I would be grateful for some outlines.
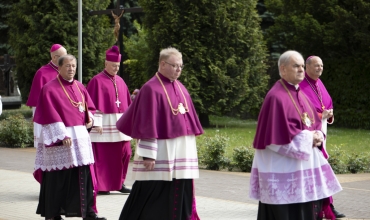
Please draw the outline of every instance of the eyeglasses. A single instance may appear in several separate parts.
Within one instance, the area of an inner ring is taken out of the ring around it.
[[[180,65],[182,66],[178,65],[172,64],[165,61],[163,61],[173,67],[174,69],[178,69],[179,68],[184,69],[184,65]]]
[[[76,65],[72,65],[68,64],[63,66],[67,68],[68,69],[70,68],[75,69],[76,67]]]

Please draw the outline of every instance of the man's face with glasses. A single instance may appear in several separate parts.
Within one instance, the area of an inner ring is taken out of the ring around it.
[[[184,68],[183,62],[181,57],[179,57],[172,55],[167,60],[163,61],[161,61],[161,66],[160,73],[172,81],[176,80],[179,76],[180,77],[182,69]]]

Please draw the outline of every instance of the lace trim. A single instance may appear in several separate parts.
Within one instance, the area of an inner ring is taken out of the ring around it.
[[[50,144],[55,143],[59,140],[63,140],[67,136],[67,131],[65,126],[64,123],[60,122],[56,122],[58,123],[46,124],[48,125],[43,125],[42,134],[41,133],[42,137],[43,143],[47,145],[52,145]]]
[[[70,147],[63,146],[47,147],[43,144],[39,143],[37,148],[35,164],[35,169],[40,169],[44,171],[61,170],[84,165],[88,165],[94,163],[94,158],[92,150],[91,142],[89,136],[72,140],[72,146]]]
[[[271,204],[283,204],[298,203],[317,200],[319,199],[326,198],[338,192],[342,189],[339,183],[331,169],[330,165],[326,164],[321,167],[310,170],[303,170],[287,173],[261,173],[255,168],[252,169],[250,183],[250,197],[259,200],[264,203]]]

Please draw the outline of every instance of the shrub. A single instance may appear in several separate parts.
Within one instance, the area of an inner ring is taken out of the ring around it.
[[[365,172],[369,171],[369,162],[370,162],[369,158],[369,154],[365,154],[351,153],[348,157],[347,167],[348,171],[352,173]]]
[[[130,144],[131,146],[132,154],[130,160],[133,160],[134,159],[135,151],[137,143],[137,139],[132,139]]]
[[[230,164],[230,159],[224,156],[227,146],[228,138],[219,134],[217,134],[213,137],[205,137],[203,142],[203,146],[200,147],[199,162],[201,164],[206,166],[206,169],[215,170],[219,170],[226,167]]]
[[[254,155],[254,149],[249,147],[239,147],[234,149],[233,150],[233,160],[234,166],[239,168],[242,172],[249,172],[251,171]]]
[[[33,126],[32,122],[26,120],[24,116],[21,114],[13,114],[15,115],[11,115],[7,118],[1,121],[0,122],[0,142],[6,146],[7,147],[17,148],[19,147],[23,148],[31,146],[33,146]]]
[[[6,110],[5,108],[0,116],[0,121],[4,120],[4,119],[8,118],[12,115],[16,114],[20,115],[19,114],[24,116],[24,118],[31,118],[32,116],[32,109],[28,108],[29,109],[18,109]]]
[[[330,157],[329,157],[328,161],[332,168],[334,172],[334,173],[339,174],[347,173],[348,172],[346,163],[344,159],[346,158],[344,156],[345,154],[346,153],[337,146],[334,146],[329,153]]]

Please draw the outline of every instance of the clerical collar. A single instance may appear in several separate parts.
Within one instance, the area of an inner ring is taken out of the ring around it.
[[[289,82],[284,79],[282,80],[290,85],[291,85],[295,87],[295,90],[299,90],[299,84],[297,84],[295,85]]]
[[[173,81],[164,76],[162,73],[158,72],[158,76],[160,77],[162,81],[165,81],[173,83],[175,80]]]
[[[108,76],[111,78],[114,78],[114,75],[109,74],[108,71],[107,72],[105,68],[103,72]]]
[[[311,78],[307,73],[308,72],[305,72],[305,76],[307,79],[308,80],[312,83],[316,84],[316,82],[317,82],[319,78],[315,79],[317,80]]]
[[[64,79],[59,73],[60,77],[61,78],[65,81],[69,82],[69,83],[73,82],[74,79],[73,78],[70,80]]]
[[[58,65],[57,65],[52,62],[52,59],[50,62],[50,66],[51,65],[57,69],[58,69]]]

